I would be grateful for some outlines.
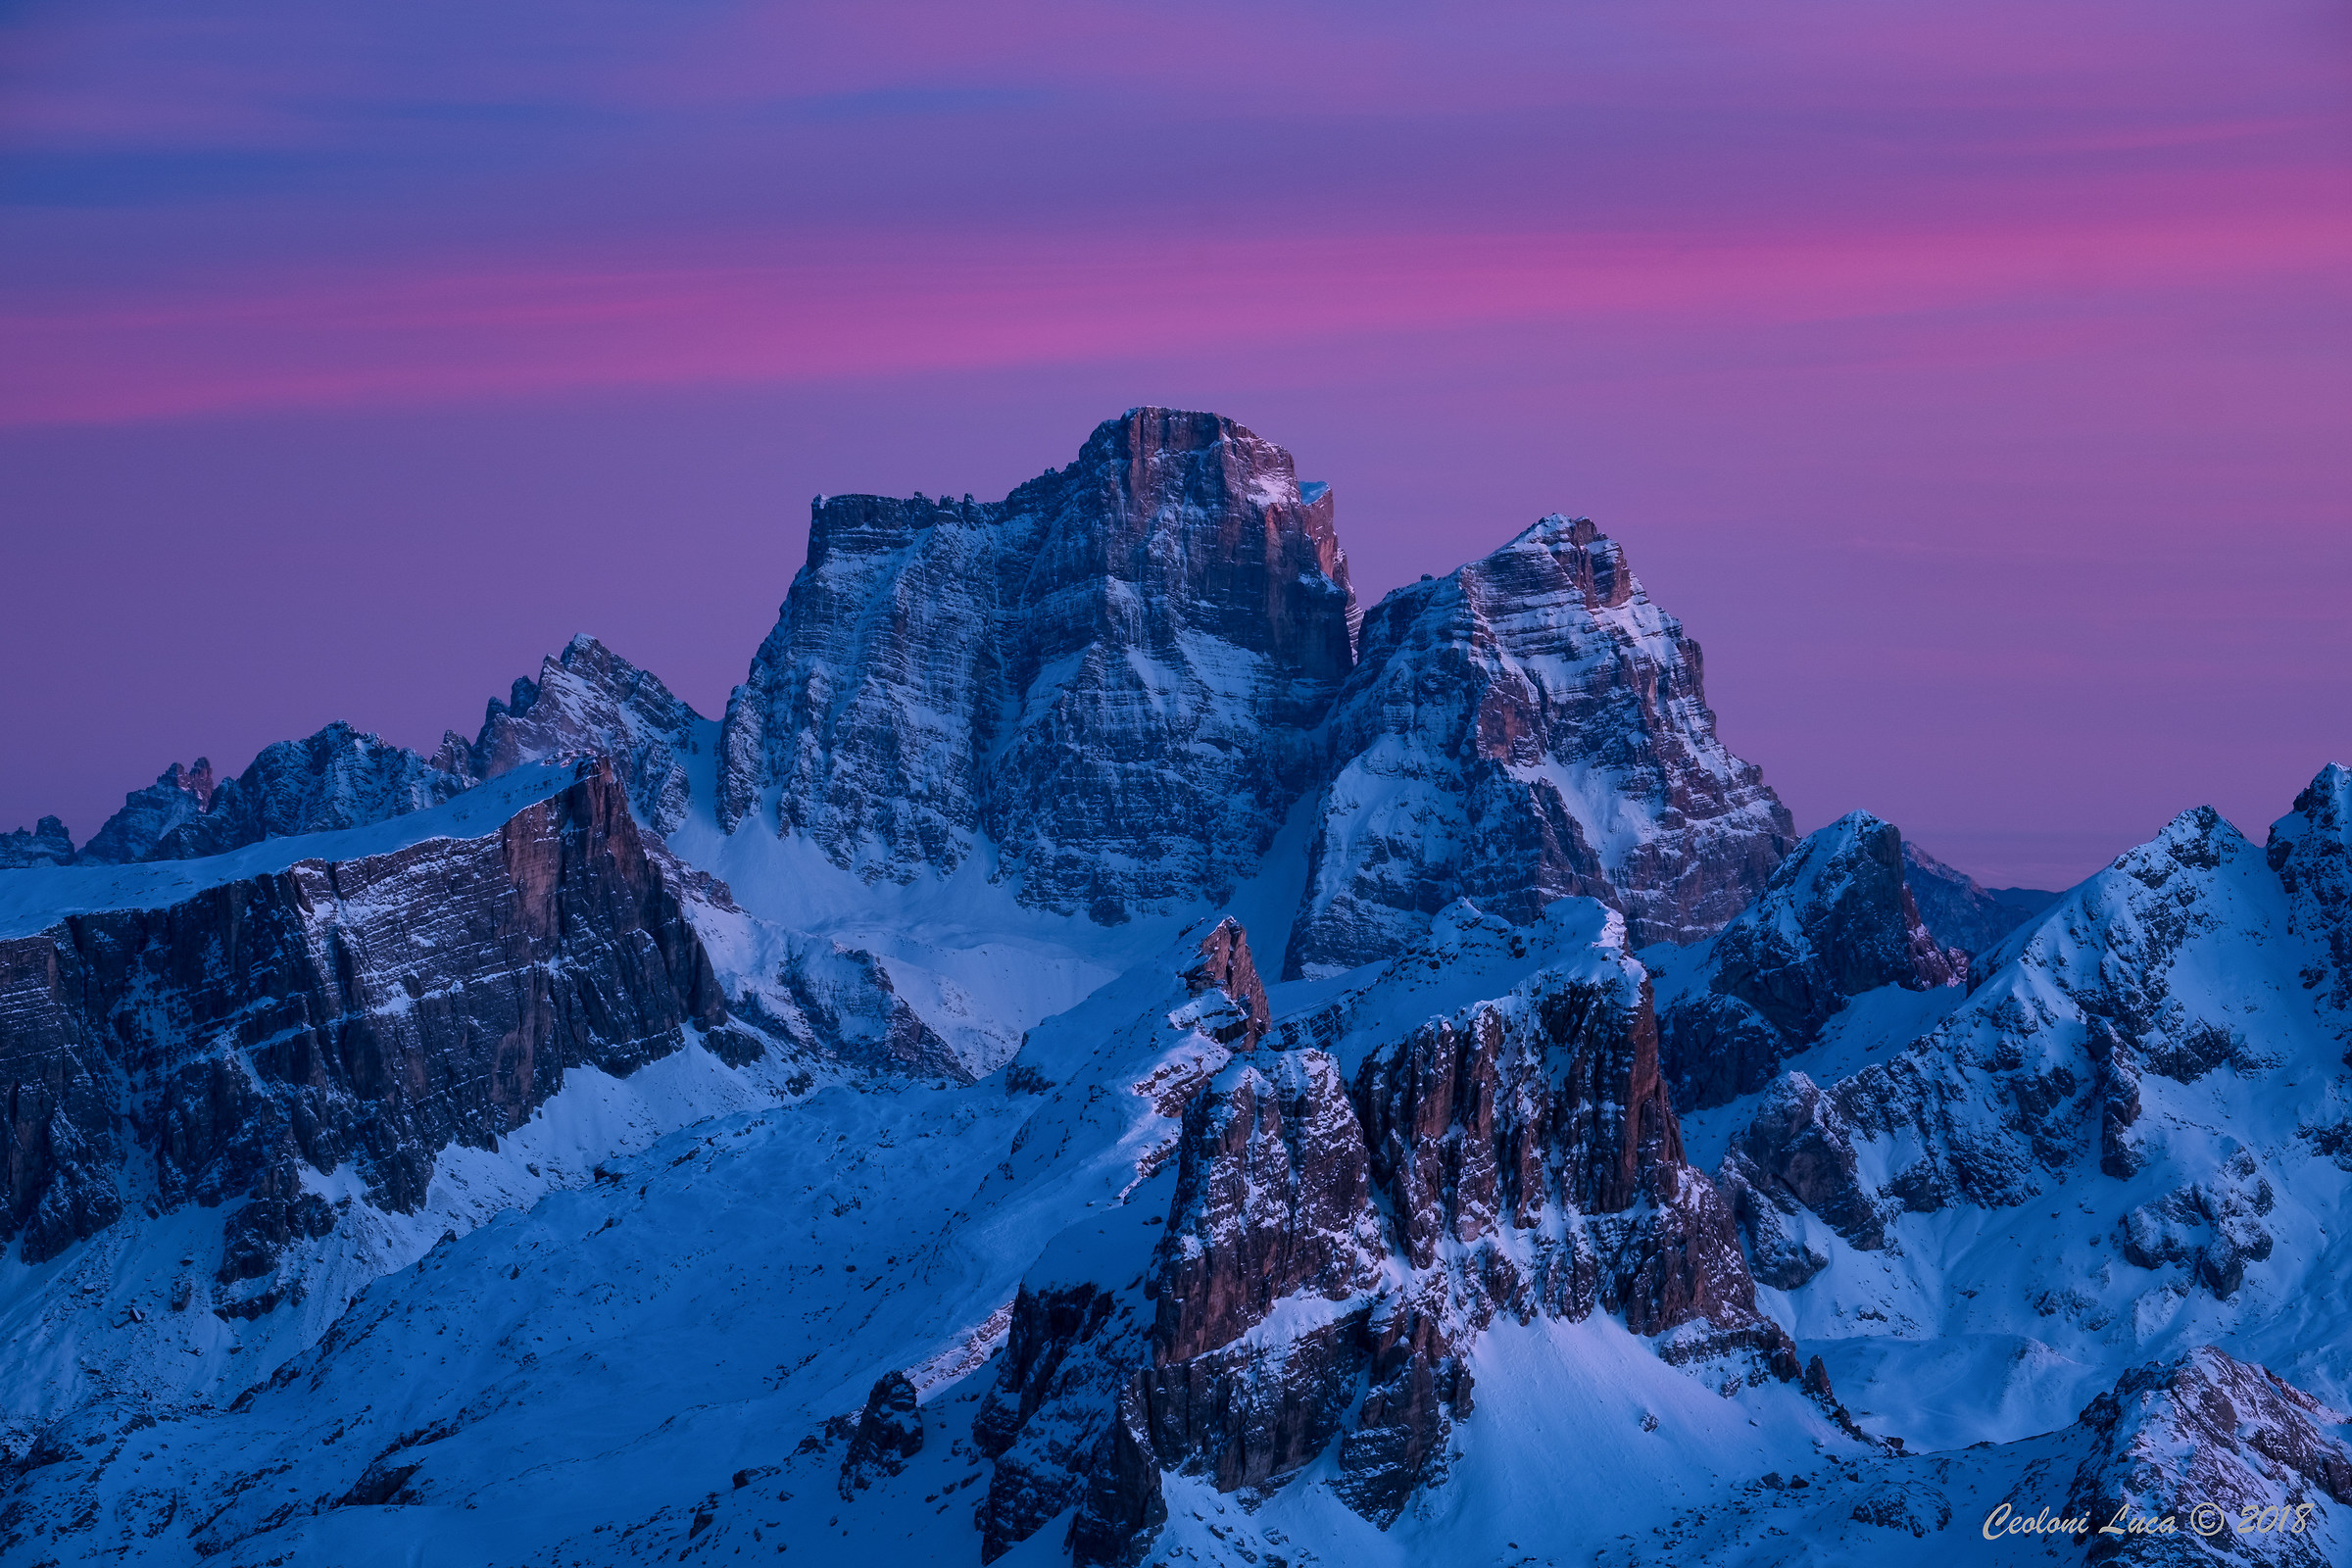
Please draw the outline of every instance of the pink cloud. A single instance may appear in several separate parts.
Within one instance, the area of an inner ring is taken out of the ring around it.
[[[566,388],[814,380],[1305,344],[1336,336],[1530,322],[1648,320],[1662,334],[1981,308],[2095,292],[2108,300],[2178,290],[2229,293],[2328,276],[2352,265],[2352,213],[2286,201],[2244,215],[2217,200],[2205,212],[2047,222],[2011,230],[1905,231],[1717,240],[1566,233],[1269,235],[1164,244],[1153,237],[910,236],[856,259],[792,254],[757,262],[594,267],[581,258],[466,267],[461,258],[406,258],[396,267],[209,291],[191,298],[73,297],[0,317],[0,354],[16,368],[0,391],[0,425],[147,418],[220,410],[525,395]],[[2054,339],[2094,326],[2059,321],[2030,327]]]

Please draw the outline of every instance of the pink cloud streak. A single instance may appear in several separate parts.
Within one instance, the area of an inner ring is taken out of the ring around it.
[[[1229,238],[1170,245],[1153,237],[984,243],[936,235],[867,259],[601,268],[522,263],[467,269],[438,261],[191,298],[83,299],[0,316],[0,357],[16,368],[0,388],[0,425],[98,422],[267,408],[513,396],[592,386],[778,383],[1305,344],[1331,336],[1532,322],[1653,320],[1680,334],[1711,320],[1743,325],[1936,312],[2095,289],[2108,298],[2184,290],[2241,292],[2352,268],[2352,215],[2318,207],[2242,219],[2049,222],[2009,232],[1891,233],[1707,244],[1665,238],[1541,233]]]

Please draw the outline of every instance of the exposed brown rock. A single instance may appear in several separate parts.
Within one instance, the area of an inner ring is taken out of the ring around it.
[[[1234,1030],[1212,1033],[1220,1042],[1240,1051],[1253,1051],[1270,1024],[1270,1007],[1241,923],[1229,916],[1220,921],[1201,941],[1198,961],[1182,975],[1187,987],[1196,997],[1212,988],[1224,993],[1240,1009],[1244,1018]]]
[[[388,854],[341,862],[312,861],[205,889],[170,907],[75,915],[40,935],[0,942],[0,1081],[11,1087],[0,1236],[24,1231],[27,1258],[46,1257],[114,1219],[112,1167],[125,1157],[98,1075],[118,1075],[152,1095],[141,1131],[164,1200],[218,1203],[301,1161],[324,1172],[357,1159],[376,1201],[406,1211],[421,1203],[435,1152],[455,1141],[489,1148],[554,1093],[571,1064],[623,1073],[679,1048],[690,1023],[738,1055],[758,1045],[734,1034],[710,963],[670,884],[648,856],[613,773],[602,764],[479,839],[431,839]]]

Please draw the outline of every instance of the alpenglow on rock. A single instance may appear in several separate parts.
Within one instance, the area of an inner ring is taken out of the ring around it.
[[[869,878],[907,882],[925,869],[950,872],[988,841],[1026,904],[1115,923],[1142,909],[1225,895],[1257,865],[1290,805],[1311,782],[1311,731],[1350,666],[1354,608],[1326,487],[1298,482],[1290,454],[1218,416],[1142,408],[1098,427],[1073,465],[1023,485],[1001,503],[850,496],[817,500],[808,561],[725,717],[720,820],[732,830],[772,791],[776,825]]]
[[[1283,972],[1328,972],[1391,955],[1459,896],[1524,924],[1557,897],[1589,894],[1624,910],[1635,942],[1685,941],[1716,929],[1751,901],[1796,835],[1756,769],[1723,749],[1704,702],[1696,644],[1648,600],[1615,545],[1585,520],[1549,516],[1487,559],[1391,596],[1359,626],[1326,486],[1298,483],[1289,454],[1217,416],[1142,408],[1098,427],[1074,465],[1022,486],[1002,503],[847,496],[816,501],[808,562],[726,715],[719,774],[719,822],[731,831],[758,814],[871,880],[950,873],[988,846],[992,877],[1017,880],[1022,903],[1111,922],[1199,901],[1215,906],[1260,866],[1290,808],[1315,801],[1310,875]]]
[[[470,782],[497,777],[525,764],[555,758],[600,756],[608,759],[626,790],[638,821],[660,835],[671,833],[687,814],[691,791],[685,760],[699,745],[694,732],[704,720],[658,678],[614,654],[594,637],[575,635],[560,656],[544,660],[538,679],[516,678],[506,701],[491,700],[479,735],[469,744],[454,730],[446,735],[435,765]]]
[[[1559,897],[1592,896],[1622,910],[1634,945],[1689,941],[1721,927],[1754,898],[1795,840],[1792,819],[1757,770],[1720,745],[1701,686],[1700,649],[1642,590],[1618,547],[1588,520],[1552,514],[1483,560],[1390,595],[1363,621],[1361,658],[1326,725],[1333,769],[1320,804],[1307,886],[1285,972],[1329,973],[1387,955],[1427,927],[1430,915],[1459,896],[1523,924]]]

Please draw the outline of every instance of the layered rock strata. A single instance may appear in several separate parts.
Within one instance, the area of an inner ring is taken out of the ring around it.
[[[0,1084],[6,1085],[0,1236],[22,1235],[26,1259],[41,1260],[118,1217],[118,1170],[128,1159],[150,1160],[160,1201],[215,1204],[250,1196],[250,1210],[230,1215],[231,1254],[240,1236],[275,1242],[319,1220],[305,1204],[302,1173],[357,1165],[372,1201],[405,1211],[421,1203],[437,1151],[456,1142],[490,1148],[554,1094],[572,1065],[622,1073],[679,1048],[692,1028],[719,1052],[747,1060],[760,1046],[731,1025],[726,1004],[672,881],[648,855],[613,771],[594,762],[574,781],[478,838],[434,838],[356,860],[298,860],[277,871],[221,882],[167,906],[75,914],[43,932],[0,942]]]
[[[1474,1407],[1468,1351],[1497,1313],[1576,1319],[1609,1309],[1640,1334],[1696,1333],[1685,1353],[1743,1355],[1765,1376],[1795,1377],[1794,1350],[1756,1307],[1729,1207],[1682,1157],[1681,1133],[1661,1079],[1647,987],[1621,948],[1622,922],[1591,905],[1562,910],[1533,944],[1504,921],[1466,909],[1449,917],[1447,947],[1403,955],[1325,1030],[1330,1050],[1237,1026],[1258,1007],[1245,938],[1230,920],[1209,934],[1184,972],[1191,1000],[1169,1013],[1198,1041],[1138,1079],[1147,1114],[1174,1120],[1174,1184],[1129,1280],[1049,1271],[1021,1289],[1004,1362],[973,1432],[997,1471],[978,1520],[991,1560],[1073,1505],[1068,1545],[1078,1563],[1134,1562],[1166,1511],[1161,1475],[1191,1473],[1248,1498],[1270,1493],[1336,1445],[1340,1496],[1384,1526],[1444,1471],[1451,1427]],[[1495,995],[1413,1029],[1383,1026],[1446,962],[1515,968]]]
[[[1559,897],[1590,896],[1622,910],[1634,945],[1690,941],[1726,923],[1754,898],[1796,838],[1789,815],[1758,773],[1720,745],[1703,692],[1701,651],[1676,620],[1652,605],[1616,545],[1587,520],[1552,514],[1484,560],[1392,594],[1364,618],[1361,656],[1326,724],[1327,778],[1320,796],[1306,890],[1284,973],[1325,974],[1386,956],[1426,928],[1431,915],[1457,897],[1523,924]]]
[[[892,881],[956,868],[987,842],[1025,903],[1114,923],[1140,910],[1224,896],[1254,868],[1311,770],[1310,732],[1350,664],[1354,610],[1326,487],[1298,484],[1289,453],[1215,416],[1141,408],[1097,428],[1074,463],[994,501],[821,497],[813,508],[808,558],[725,719],[720,812],[730,829],[771,798],[777,829],[808,837],[841,866]]]

